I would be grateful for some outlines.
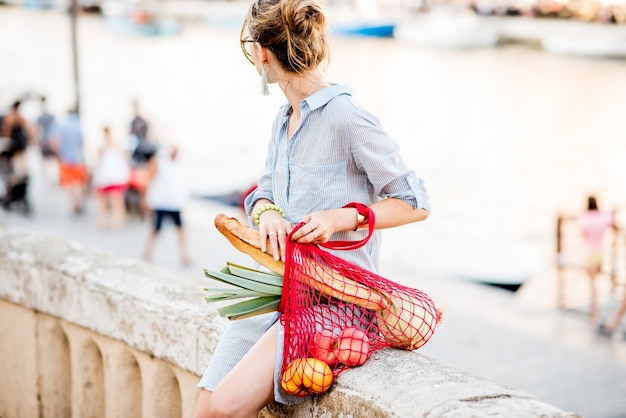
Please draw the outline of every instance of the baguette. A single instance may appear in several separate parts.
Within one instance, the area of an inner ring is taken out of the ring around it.
[[[358,305],[367,309],[379,310],[389,308],[389,301],[378,292],[354,280],[333,272],[327,267],[308,259],[303,266],[302,272],[307,276],[307,283],[316,290],[331,297]],[[218,214],[215,219],[215,226],[231,243],[236,249],[247,254],[260,264],[277,274],[285,276],[285,263],[273,258],[268,240],[266,253],[260,249],[260,237],[258,231],[240,223],[238,219],[229,217],[224,214]]]
[[[266,252],[261,251],[260,246],[260,239],[259,232],[256,230],[241,224],[238,219],[230,217],[224,214],[218,214],[214,221],[216,227],[220,233],[225,236],[234,247],[240,251],[247,254],[260,264],[277,274],[284,275],[285,264],[280,260],[275,260],[272,255],[270,245],[268,240],[266,248]]]

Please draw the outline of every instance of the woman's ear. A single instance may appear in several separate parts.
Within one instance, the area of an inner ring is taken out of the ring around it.
[[[269,59],[268,58],[268,48],[259,45],[260,51],[261,52],[260,56],[261,60],[261,64],[264,64],[268,63]]]

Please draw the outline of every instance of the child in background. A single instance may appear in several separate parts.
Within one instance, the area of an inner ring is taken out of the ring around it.
[[[149,159],[147,170],[148,176],[148,185],[146,193],[146,203],[151,211],[154,221],[153,228],[144,249],[144,261],[151,261],[153,248],[165,220],[170,219],[174,224],[177,230],[181,261],[182,265],[190,265],[191,261],[188,254],[185,234],[182,217],[182,210],[187,198],[187,194],[182,176],[182,168],[178,160],[178,147],[173,147],[167,152],[159,151],[156,157]]]
[[[95,189],[96,211],[96,225],[100,228],[106,228],[110,221],[110,226],[115,229],[121,228],[125,224],[126,212],[124,198],[126,188],[130,178],[130,167],[129,160],[124,150],[115,143],[111,135],[110,129],[106,125],[103,129],[104,138],[104,142],[99,151],[99,158],[93,174],[93,185]]]

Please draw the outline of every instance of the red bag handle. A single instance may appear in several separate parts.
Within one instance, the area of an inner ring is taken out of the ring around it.
[[[367,222],[368,226],[368,234],[364,239],[355,241],[330,241],[319,245],[326,248],[340,250],[347,250],[358,249],[367,243],[373,234],[375,225],[375,217],[374,213],[370,207],[364,204],[356,202],[352,202],[343,206],[343,208],[353,207],[357,209],[358,213],[365,217],[363,223]]]
[[[334,241],[329,241],[318,245],[329,249],[342,250],[351,250],[360,248],[368,242],[374,232],[375,224],[375,217],[374,213],[370,207],[364,204],[355,202],[351,202],[343,206],[342,208],[355,207],[358,211],[358,213],[365,217],[363,223],[368,223],[368,235],[361,240],[353,241],[342,240]],[[306,224],[305,222],[299,222],[289,234],[287,238],[287,246],[288,248],[291,241],[292,234]]]
[[[367,243],[373,234],[375,225],[375,217],[374,213],[370,207],[364,204],[356,202],[352,202],[343,206],[343,208],[353,207],[357,209],[359,214],[363,215],[365,220],[361,223],[367,222],[368,226],[368,235],[361,240],[353,241],[342,240],[340,241],[331,241],[319,245],[329,249],[344,250],[358,249]],[[287,237],[286,252],[285,270],[282,295],[278,310],[279,312],[283,313],[285,308],[285,303],[287,302],[287,298],[290,280],[289,273],[291,269],[292,256],[295,243],[291,239],[291,235],[307,223],[301,221],[291,230]],[[313,244],[302,244],[305,245],[315,245]],[[285,335],[288,335],[286,328]]]

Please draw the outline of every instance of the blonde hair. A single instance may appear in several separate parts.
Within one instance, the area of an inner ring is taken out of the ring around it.
[[[251,38],[262,46],[269,48],[275,55],[285,70],[291,72],[302,73],[315,69],[329,57],[329,49],[325,33],[326,25],[326,19],[320,6],[314,0],[255,0],[251,6],[242,27],[242,34],[247,30]]]

